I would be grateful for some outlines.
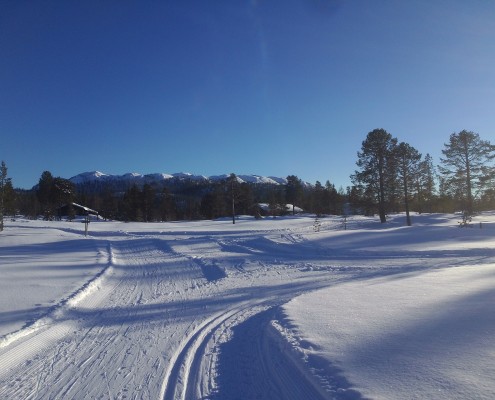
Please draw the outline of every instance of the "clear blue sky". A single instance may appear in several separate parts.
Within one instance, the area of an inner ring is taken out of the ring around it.
[[[466,129],[479,133],[482,138],[495,143],[495,1],[427,0],[404,1],[354,0],[138,1],[43,1],[1,0],[0,5],[0,159],[5,160],[15,187],[31,188],[45,170],[66,178],[86,171],[99,170],[110,174],[167,172],[187,172],[206,175],[229,173],[286,176],[292,173],[309,182],[329,180],[338,187],[349,185],[361,144],[370,130],[382,128],[437,160],[451,133]]]

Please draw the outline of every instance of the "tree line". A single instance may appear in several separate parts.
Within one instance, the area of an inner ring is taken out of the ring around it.
[[[297,176],[288,176],[286,185],[248,183],[240,181],[234,173],[224,180],[212,182],[199,182],[191,180],[176,182],[173,186],[165,187],[148,183],[141,186],[132,183],[127,189],[115,191],[111,183],[99,185],[96,191],[92,183],[75,185],[67,179],[55,177],[48,171],[44,171],[36,187],[32,190],[16,191],[16,208],[10,211],[33,217],[43,216],[47,220],[60,218],[59,211],[66,204],[77,203],[98,211],[104,218],[126,221],[140,221],[144,222],[186,220],[213,219],[235,215],[274,216],[295,213],[295,207],[287,209],[287,203],[294,204],[299,208],[319,214],[341,214],[346,198],[345,193],[337,191],[329,181],[324,185],[318,182],[314,185],[306,185]]]
[[[147,183],[141,186],[133,185],[120,189],[103,184],[95,188],[92,183],[75,185],[70,180],[53,176],[48,170],[42,173],[38,183],[32,190],[15,190],[7,173],[7,168],[3,160],[0,169],[0,231],[3,227],[3,216],[19,214],[35,218],[42,216],[46,219],[57,218],[61,206],[75,202],[96,210],[105,218],[126,221],[161,221],[211,219],[232,217],[235,224],[235,215],[272,216],[294,213],[297,207],[320,216],[328,214],[339,215],[353,213],[369,215],[378,214],[382,223],[387,221],[387,214],[405,211],[408,225],[412,224],[410,212],[446,212],[463,211],[470,216],[477,211],[495,209],[495,147],[488,141],[481,139],[478,134],[465,130],[451,135],[443,150],[439,166],[435,166],[429,154],[423,155],[408,143],[402,142],[383,129],[376,129],[368,133],[357,156],[357,169],[351,176],[352,186],[337,189],[329,180],[324,185],[318,181],[314,184],[306,184],[295,175],[288,176],[286,185],[248,183],[240,181],[234,173],[222,181],[210,182],[185,181],[170,187],[161,187]],[[291,204],[292,208],[287,209],[286,204]]]
[[[495,208],[495,168],[493,162],[495,155],[495,147],[488,141],[482,140],[477,133],[465,130],[451,135],[442,152],[441,164],[435,169],[430,154],[423,157],[419,151],[407,143],[401,142],[383,129],[376,129],[368,133],[358,154],[357,164],[359,168],[351,177],[358,200],[362,202],[362,207],[368,212],[377,212],[382,223],[386,221],[387,212],[406,211],[407,223],[411,225],[410,210],[412,204],[415,211],[442,212],[464,211],[468,216],[477,211]]]

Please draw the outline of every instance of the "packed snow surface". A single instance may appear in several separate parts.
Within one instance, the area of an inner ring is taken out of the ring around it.
[[[412,228],[404,226],[405,215],[392,215],[386,225],[368,217],[328,217],[317,220],[308,216],[258,220],[242,216],[233,225],[231,220],[163,223],[124,223],[93,220],[86,238],[83,223],[55,221],[8,220],[0,238],[0,399],[351,399],[495,399],[495,214],[485,213],[474,218],[471,228],[458,228],[459,215],[414,215]]]

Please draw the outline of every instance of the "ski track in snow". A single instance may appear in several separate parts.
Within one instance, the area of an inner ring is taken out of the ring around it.
[[[207,256],[227,252],[220,239],[209,237],[164,238],[159,235],[134,235],[104,238],[99,234],[100,245],[108,249],[108,265],[92,280],[75,293],[55,306],[47,316],[9,337],[0,350],[0,399],[89,398],[105,398],[116,399],[131,398],[176,399],[207,398],[216,388],[216,366],[218,359],[218,345],[228,339],[232,327],[260,312],[288,300],[297,294],[322,286],[321,280],[303,279],[307,274],[294,265],[286,265],[278,260],[251,260],[244,255],[258,250],[235,242],[234,264],[218,265],[216,259]],[[303,278],[301,283],[287,285],[287,279]],[[279,285],[262,285],[265,279],[278,281]]]
[[[307,239],[314,234],[310,225],[301,228],[260,231],[230,231],[186,232],[175,231],[95,232],[92,238],[106,253],[107,263],[102,270],[77,291],[61,301],[39,320],[18,331],[4,337],[0,343],[0,399],[200,399],[209,400],[243,399],[362,398],[350,389],[344,378],[335,380],[333,386],[324,382],[308,369],[303,356],[296,352],[276,323],[278,306],[301,294],[351,279],[361,279],[378,274],[399,274],[427,267],[440,266],[452,256],[443,253],[416,251],[402,256],[391,251],[382,255],[365,250],[353,251],[329,249]],[[374,268],[355,261],[373,259]],[[493,257],[493,251],[487,250],[481,257]],[[397,258],[395,266],[389,263]]]

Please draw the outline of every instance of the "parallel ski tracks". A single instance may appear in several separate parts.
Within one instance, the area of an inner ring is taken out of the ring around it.
[[[230,339],[233,327],[255,315],[292,297],[298,293],[322,285],[311,279],[289,284],[283,279],[300,274],[296,268],[267,261],[271,265],[264,265],[259,256],[249,261],[250,248],[243,253],[232,253],[234,276],[208,281],[194,257],[204,256],[208,262],[216,255],[218,244],[213,240],[188,240],[168,241],[161,238],[141,236],[108,241],[108,265],[95,282],[70,299],[50,325],[21,340],[0,353],[4,383],[12,376],[18,376],[17,381],[0,388],[0,397],[7,398],[81,398],[99,396],[121,398],[138,395],[161,400],[207,399],[217,392],[219,347]],[[277,275],[278,286],[264,285],[264,276]],[[247,260],[254,266],[247,272],[234,266]],[[274,372],[269,360],[262,360],[269,374]],[[282,377],[277,379],[283,386],[285,382]]]
[[[253,310],[260,307],[256,302],[243,304],[224,312],[218,313],[209,318],[194,329],[181,344],[170,361],[169,367],[166,374],[159,399],[168,400],[172,399],[177,400],[196,399],[203,398],[211,392],[214,378],[212,372],[214,362],[210,359],[212,354],[207,354],[207,348],[213,349],[222,335],[230,326],[238,323],[253,314]]]

